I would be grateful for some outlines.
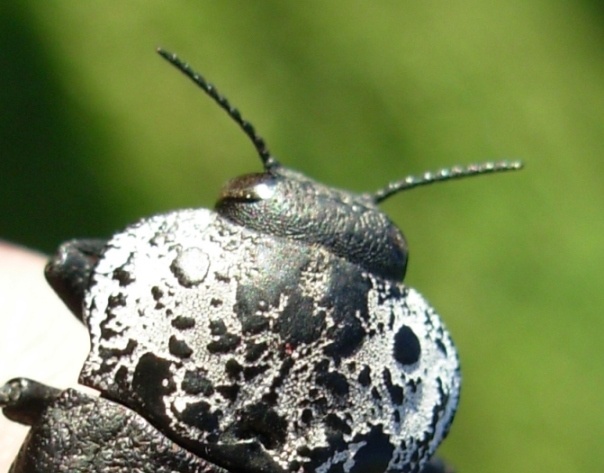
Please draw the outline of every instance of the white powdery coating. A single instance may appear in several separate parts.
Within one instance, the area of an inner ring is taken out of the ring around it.
[[[268,252],[272,244],[269,238],[225,223],[214,213],[203,209],[176,212],[148,219],[130,227],[109,242],[108,248],[97,267],[86,299],[85,317],[91,336],[91,352],[80,375],[82,383],[116,395],[121,389],[116,383],[117,373],[121,371],[124,383],[132,384],[134,369],[145,352],[171,362],[168,377],[160,383],[177,389],[163,397],[164,412],[171,430],[203,443],[208,433],[183,422],[177,416],[200,400],[200,395],[185,392],[181,389],[187,371],[200,371],[214,386],[233,382],[225,373],[226,362],[235,359],[240,365],[246,366],[245,336],[241,321],[233,309],[237,302],[237,288],[263,269],[263,251],[257,251],[259,241]],[[364,277],[371,282],[366,308],[370,319],[364,320],[358,312],[355,316],[368,334],[356,351],[339,366],[332,359],[327,369],[343,374],[348,382],[349,395],[345,406],[324,393],[331,411],[347,421],[351,431],[342,437],[347,442],[347,450],[338,450],[316,470],[325,473],[332,465],[340,463],[346,473],[355,466],[354,455],[366,444],[355,440],[379,425],[395,449],[387,469],[394,471],[407,465],[417,466],[430,457],[446,434],[457,407],[460,386],[459,364],[453,343],[438,316],[418,292],[365,273]],[[310,389],[317,388],[313,367],[326,358],[322,351],[330,341],[323,340],[291,348],[289,355],[295,364],[276,391],[279,399],[275,412],[289,421],[284,445],[270,452],[276,462],[286,469],[290,461],[299,460],[298,447],[328,447],[324,419],[317,416],[303,426],[299,420],[303,409],[301,401],[308,399]],[[216,393],[203,397],[212,412],[220,411],[218,430],[238,422],[238,416],[245,406],[260,402],[279,376],[280,363],[266,363],[266,371],[240,384],[236,399],[228,399]],[[301,292],[317,302],[335,276],[327,270],[333,256],[317,247],[315,263],[300,274]],[[405,366],[394,358],[395,336],[404,325],[411,330],[419,340],[421,351],[417,362]],[[210,322],[221,322],[228,333],[241,336],[241,342],[225,353],[208,353],[207,343],[220,338],[210,328]],[[269,351],[276,352],[283,343],[274,329],[254,334],[254,343],[268,343]],[[274,324],[288,303],[288,296],[284,294],[262,314]],[[391,374],[392,384],[404,391],[401,404],[395,404],[381,374],[387,369]],[[174,327],[175,317],[191,317],[195,319],[194,327],[176,330]],[[192,350],[187,356],[176,354],[169,344],[176,339]],[[323,311],[326,329],[336,324],[328,308],[315,307],[314,315]],[[371,385],[364,386],[359,382],[359,374],[364,367],[371,368]],[[388,297],[388,288],[398,286],[401,298]],[[116,276],[116,271],[125,272],[131,280],[126,284]],[[411,457],[418,451],[421,453],[418,465]],[[354,360],[355,368],[343,367]]]

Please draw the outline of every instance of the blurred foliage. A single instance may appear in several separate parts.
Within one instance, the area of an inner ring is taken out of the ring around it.
[[[442,452],[461,472],[604,471],[604,416],[600,401],[604,386],[602,363],[604,228],[604,20],[599,2],[542,0],[479,2],[277,2],[167,2],[158,0],[86,2],[25,0],[0,4],[0,237],[50,252],[60,241],[79,236],[107,235],[139,217],[179,207],[211,206],[226,178],[261,169],[253,149],[235,125],[197,89],[153,54],[157,44],[175,51],[210,78],[254,123],[283,162],[330,184],[358,190],[373,190],[398,177],[461,162],[522,156],[527,166],[523,172],[433,187],[394,197],[383,206],[406,233],[412,253],[407,282],[424,293],[441,312],[460,349],[465,378],[460,412]]]

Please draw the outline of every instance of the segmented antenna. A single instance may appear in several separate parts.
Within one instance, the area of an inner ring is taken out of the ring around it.
[[[279,162],[271,155],[264,140],[256,131],[252,124],[243,118],[239,110],[232,106],[226,97],[220,94],[214,85],[210,83],[201,75],[195,71],[186,63],[179,59],[177,55],[169,52],[159,47],[157,51],[161,56],[187,76],[205,92],[239,125],[246,135],[250,138],[262,161],[264,168],[268,171],[276,168],[280,166]]]
[[[465,166],[456,166],[449,168],[443,168],[435,172],[427,172],[420,176],[408,176],[401,180],[389,183],[385,188],[379,190],[372,195],[374,203],[378,204],[396,193],[417,187],[432,184],[438,182],[480,175],[499,172],[518,170],[524,166],[521,161],[501,161],[499,162],[488,162],[477,164],[472,164]]]

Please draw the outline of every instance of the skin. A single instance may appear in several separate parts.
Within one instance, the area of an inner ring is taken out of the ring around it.
[[[0,241],[0,360],[0,384],[14,377],[25,376],[59,388],[76,387],[78,374],[88,351],[88,337],[84,328],[70,313],[46,282],[43,273],[47,257],[30,250]],[[12,422],[0,415],[0,472],[7,471],[20,446],[28,428]]]

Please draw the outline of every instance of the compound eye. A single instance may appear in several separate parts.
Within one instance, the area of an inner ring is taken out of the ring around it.
[[[238,177],[228,182],[222,190],[219,201],[255,202],[269,199],[275,194],[276,188],[276,181],[275,177],[267,173],[256,173]]]

